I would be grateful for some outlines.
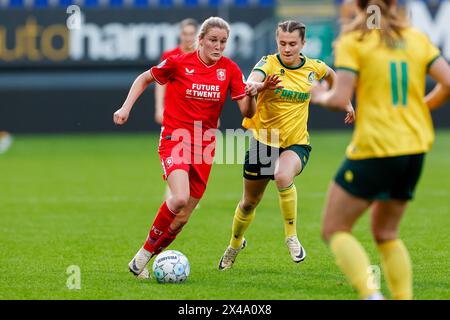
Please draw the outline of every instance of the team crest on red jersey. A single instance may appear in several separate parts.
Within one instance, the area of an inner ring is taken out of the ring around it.
[[[173,161],[172,157],[169,157],[165,159],[166,164],[167,168],[169,168],[173,165]]]
[[[217,76],[218,80],[223,81],[226,79],[226,70],[224,69],[217,69]]]

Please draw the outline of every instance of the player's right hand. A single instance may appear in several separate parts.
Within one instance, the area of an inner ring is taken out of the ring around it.
[[[129,111],[125,110],[122,108],[118,109],[113,115],[113,120],[116,125],[122,125],[126,123],[129,115]]]

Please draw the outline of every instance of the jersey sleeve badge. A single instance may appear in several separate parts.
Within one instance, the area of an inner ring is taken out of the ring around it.
[[[267,56],[263,56],[260,61],[256,64],[254,68],[260,68],[264,66],[267,62]]]

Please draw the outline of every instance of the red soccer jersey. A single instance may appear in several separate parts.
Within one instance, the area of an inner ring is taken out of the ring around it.
[[[202,131],[217,127],[218,119],[229,91],[233,100],[242,99],[245,95],[245,86],[242,73],[238,66],[229,58],[223,57],[213,65],[207,66],[200,58],[197,51],[191,53],[173,56],[173,55],[150,69],[153,77],[159,84],[169,83],[169,94],[164,103],[163,128],[169,132],[182,127],[194,133],[194,122],[202,121]]]
[[[183,54],[184,52],[182,51],[180,46],[177,47],[173,49],[169,50],[168,50],[164,52],[163,53],[161,57],[160,62],[164,61],[165,60],[170,57],[170,56]]]
[[[185,53],[182,51],[180,46],[170,50],[165,51],[162,55],[160,61],[161,62],[165,60],[171,56],[180,55]],[[169,99],[170,91],[171,91],[169,87],[171,86],[166,86],[166,88],[164,96],[164,100]]]

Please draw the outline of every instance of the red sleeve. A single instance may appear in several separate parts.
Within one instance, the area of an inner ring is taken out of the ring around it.
[[[230,92],[232,100],[239,100],[245,97],[246,96],[244,78],[242,72],[238,66],[233,62],[232,62],[230,70],[231,70]]]
[[[170,57],[164,60],[159,64],[158,65],[151,68],[150,71],[153,77],[159,84],[163,85],[165,84],[172,79],[175,74],[175,73],[177,66],[177,61],[174,56],[170,56]]]

